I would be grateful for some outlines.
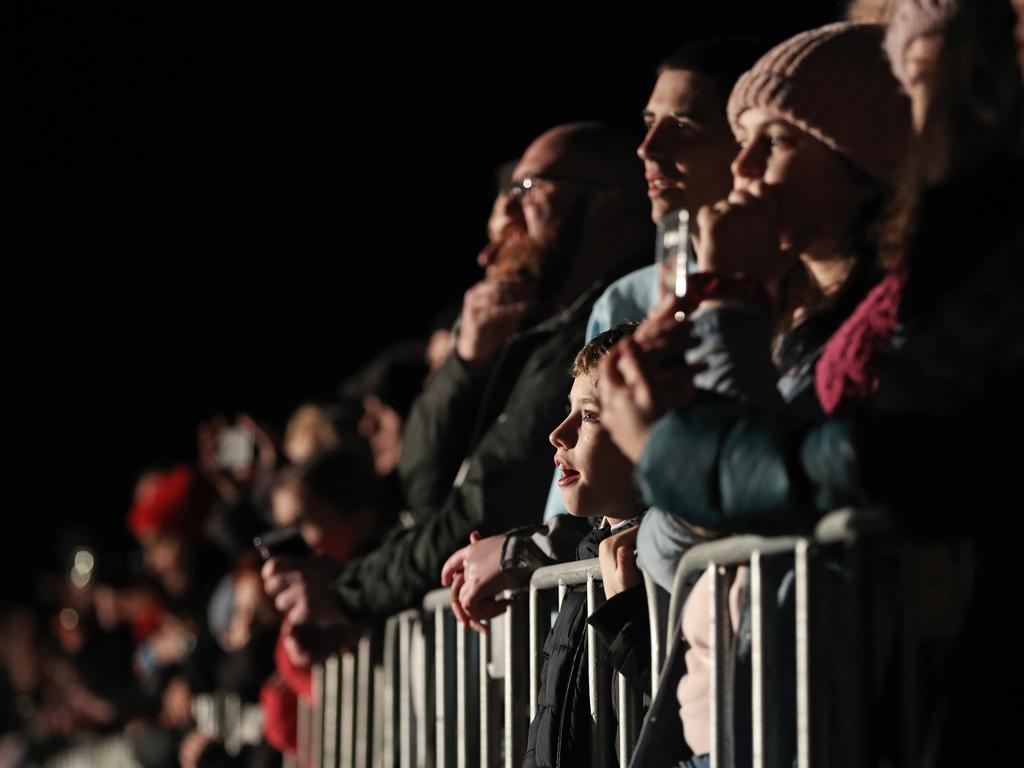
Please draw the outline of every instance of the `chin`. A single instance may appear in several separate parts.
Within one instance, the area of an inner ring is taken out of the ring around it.
[[[668,213],[670,212],[671,208],[664,200],[657,200],[652,202],[651,218],[655,225],[659,224]]]

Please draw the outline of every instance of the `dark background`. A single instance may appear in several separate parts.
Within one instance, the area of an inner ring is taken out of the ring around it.
[[[14,103],[10,115],[13,201],[7,267],[9,364],[13,493],[6,511],[10,535],[0,586],[6,600],[26,595],[39,568],[54,561],[70,530],[83,527],[120,543],[134,475],[146,464],[193,457],[196,422],[215,413],[249,412],[278,426],[301,399],[326,394],[386,343],[414,335],[473,282],[498,163],[516,157],[538,133],[563,121],[598,118],[642,137],[640,117],[660,59],[685,40],[714,34],[757,33],[772,41],[838,17],[841,3],[625,4],[581,7],[575,18],[553,18],[542,5],[506,6],[503,17],[438,8],[410,11],[391,5],[313,12],[291,3],[273,7],[96,2],[67,4],[21,3],[16,6]]]

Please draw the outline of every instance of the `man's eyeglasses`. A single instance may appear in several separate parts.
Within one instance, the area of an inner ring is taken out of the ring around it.
[[[511,181],[506,192],[513,201],[520,201],[529,193],[536,188],[538,180],[556,183],[567,183],[604,188],[609,187],[606,183],[592,179],[577,177],[543,174],[528,174],[521,179]]]

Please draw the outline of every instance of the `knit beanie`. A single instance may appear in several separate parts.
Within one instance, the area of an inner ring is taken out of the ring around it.
[[[923,36],[942,33],[955,14],[958,8],[958,0],[902,0],[886,32],[884,47],[890,61],[893,72],[903,85],[905,89],[909,91],[904,63],[904,54],[908,46],[916,39]]]
[[[162,533],[177,533],[187,536],[197,536],[201,530],[209,510],[195,474],[187,466],[179,465],[161,474],[144,489],[128,514],[128,525],[133,534],[139,536],[149,532]]]
[[[734,132],[739,133],[739,117],[746,110],[757,107],[770,110],[844,156],[872,178],[892,186],[904,155],[910,131],[909,103],[899,86],[882,51],[883,27],[879,25],[839,22],[801,33],[773,48],[736,82],[728,103],[727,114]]]

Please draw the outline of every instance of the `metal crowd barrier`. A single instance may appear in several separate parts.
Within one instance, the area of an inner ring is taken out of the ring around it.
[[[229,756],[237,756],[244,745],[255,745],[261,743],[263,721],[261,708],[258,704],[245,702],[236,694],[216,692],[194,695],[192,703],[192,713],[197,729],[223,743],[225,750]]]
[[[842,509],[823,518],[810,537],[778,537],[736,536],[699,545],[685,553],[677,569],[669,613],[667,642],[670,656],[679,642],[683,587],[699,570],[705,572],[710,590],[709,612],[711,647],[711,766],[729,768],[738,764],[772,768],[790,765],[790,757],[783,748],[786,703],[773,668],[785,654],[779,638],[787,628],[793,632],[795,659],[795,755],[798,768],[829,766],[856,768],[869,765],[872,736],[868,723],[873,686],[887,667],[900,669],[900,750],[903,764],[917,764],[925,745],[920,707],[923,697],[921,649],[954,638],[971,589],[974,550],[964,540],[911,546],[890,536],[888,516],[876,510]],[[750,565],[750,754],[737,755],[736,657],[727,599],[733,570],[740,565]],[[780,613],[779,591],[784,579],[792,578],[794,613],[789,627]],[[898,646],[886,651],[886,641]]]
[[[679,644],[683,586],[697,571],[706,571],[711,592],[712,684],[712,767],[731,768],[739,763],[765,768],[787,765],[779,712],[787,708],[774,665],[787,649],[780,646],[782,631],[793,632],[794,680],[796,697],[794,742],[798,767],[844,765],[856,768],[867,764],[867,712],[872,663],[863,644],[849,643],[843,649],[841,687],[823,691],[828,648],[821,634],[841,609],[843,627],[863,627],[872,598],[865,542],[889,542],[902,585],[917,578],[898,544],[874,536],[888,530],[884,516],[871,512],[844,510],[825,517],[811,537],[736,536],[695,546],[682,557],[668,606],[645,574],[651,625],[652,697],[676,686],[677,680],[660,679]],[[489,637],[463,628],[451,614],[448,589],[428,593],[421,607],[389,618],[381,631],[363,636],[356,652],[330,658],[317,672],[313,707],[301,716],[303,732],[296,768],[383,766],[387,768],[514,768],[522,764],[528,726],[537,709],[543,643],[568,587],[586,583],[588,615],[603,602],[597,559],[538,569],[527,590],[507,593],[508,610],[491,623]],[[588,627],[591,714],[596,745],[617,728],[617,754],[598,749],[592,753],[592,765],[629,765],[641,725],[641,693],[620,676],[615,681],[619,704],[618,718],[612,708],[612,687],[597,681],[611,678],[600,642]],[[743,563],[750,566],[750,755],[737,755],[734,646],[727,602],[732,569]],[[791,579],[795,607],[792,619],[783,619],[776,597],[783,579]],[[921,726],[908,693],[906,721],[911,732],[909,755]],[[827,593],[825,582],[837,573],[840,592]],[[903,660],[912,662],[913,644],[904,641]]]
[[[258,705],[244,703],[238,695],[222,693],[207,693],[193,696],[192,713],[197,729],[222,742],[229,757],[238,755],[243,745],[258,745],[262,739],[262,711]],[[131,739],[124,735],[104,737],[88,743],[73,746],[46,760],[44,768],[140,768],[135,756]]]
[[[134,757],[132,746],[127,737],[121,735],[105,737],[92,743],[75,746],[48,759],[44,764],[45,768],[141,768]]]
[[[868,717],[880,670],[896,659],[902,697],[899,721],[903,764],[914,764],[925,749],[929,725],[921,708],[923,644],[954,638],[972,586],[973,550],[964,542],[909,546],[889,536],[886,516],[871,511],[841,510],[822,519],[811,537],[736,536],[695,546],[681,557],[670,600],[644,574],[651,624],[651,691],[639,691],[622,676],[613,677],[595,631],[588,627],[589,699],[594,734],[591,765],[645,766],[645,734],[656,718],[641,719],[642,694],[648,693],[673,719],[677,668],[685,645],[679,631],[685,585],[701,571],[710,587],[711,688],[711,765],[716,768],[789,766],[793,746],[798,767],[860,768],[868,765],[872,737]],[[391,616],[380,629],[365,633],[351,651],[340,652],[314,668],[312,703],[298,706],[299,755],[286,761],[287,768],[519,768],[525,753],[528,727],[537,710],[544,642],[569,587],[585,584],[588,616],[604,602],[597,559],[539,568],[526,590],[506,593],[507,611],[490,623],[490,634],[485,637],[456,623],[445,588],[429,593],[419,608]],[[197,727],[223,741],[230,755],[260,738],[260,712],[229,695],[196,696],[193,711]],[[749,659],[750,697],[736,702],[737,662],[727,596],[735,567],[749,564],[749,625]],[[89,766],[134,767],[129,744],[121,737],[72,748],[47,762],[50,768]],[[737,721],[749,705],[749,731],[738,741]],[[784,580],[792,596],[792,614],[778,602]],[[873,637],[875,648],[863,640],[879,621],[892,623]],[[602,748],[617,731],[615,752]],[[613,707],[613,678],[618,701],[617,715]],[[795,691],[795,712],[788,702]]]
[[[360,653],[334,656],[315,669],[313,707],[299,707],[300,739],[295,768],[365,766],[388,768],[471,768],[519,768],[524,757],[529,724],[536,711],[543,642],[553,622],[553,610],[571,585],[587,584],[588,615],[604,602],[597,559],[542,568],[534,574],[529,590],[506,593],[507,611],[490,623],[490,636],[482,636],[458,623],[451,612],[449,589],[429,592],[419,610],[409,610],[387,619],[382,633],[371,633],[360,639]],[[591,680],[590,701],[597,745],[616,727],[609,686],[595,685],[599,677],[609,678],[602,650],[592,629],[587,629]],[[625,765],[640,728],[640,695],[621,676],[617,683],[623,720],[618,742],[619,762]],[[594,765],[614,765],[614,756],[595,749]],[[660,649],[660,637],[651,644]],[[376,642],[380,652],[370,650]]]

